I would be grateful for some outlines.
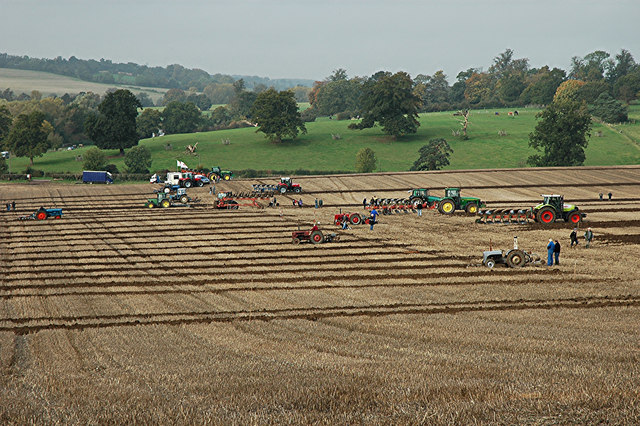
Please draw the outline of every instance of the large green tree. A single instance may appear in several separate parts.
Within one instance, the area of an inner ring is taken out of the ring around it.
[[[4,146],[12,153],[19,157],[29,157],[31,166],[33,164],[33,158],[41,155],[45,153],[50,145],[48,137],[52,127],[45,119],[45,115],[39,111],[34,111],[28,114],[21,114],[17,117],[13,126],[5,140]]]
[[[294,139],[298,136],[299,132],[305,133],[307,132],[292,91],[285,91],[279,92],[271,88],[258,95],[252,107],[251,112],[254,121],[258,126],[257,132],[263,132],[269,140],[279,142],[286,138]]]
[[[590,134],[591,126],[591,116],[585,103],[565,98],[556,100],[535,116],[539,120],[534,131],[529,136],[529,146],[543,153],[528,157],[528,163],[534,166],[578,166],[583,164],[585,159],[584,151],[588,143],[587,138]]]
[[[167,134],[192,133],[196,131],[202,122],[202,115],[199,109],[191,102],[179,102],[170,102],[162,112],[162,118],[164,130]]]
[[[141,107],[139,100],[133,93],[125,89],[119,89],[106,95],[104,99],[98,107],[99,114],[90,114],[85,121],[85,129],[87,134],[96,144],[100,149],[119,149],[120,155],[124,155],[124,150],[138,144],[139,138],[136,128],[136,120],[138,113],[137,109]]]
[[[410,170],[415,171],[434,170],[438,170],[443,167],[449,165],[449,156],[453,151],[447,142],[444,138],[436,138],[430,140],[427,145],[422,146],[419,150],[419,158],[415,161]]]
[[[136,122],[136,126],[138,134],[140,138],[147,138],[152,137],[153,134],[158,132],[162,127],[162,114],[159,110],[147,108],[137,117]]]
[[[377,160],[375,154],[373,150],[369,148],[363,148],[358,151],[356,155],[355,168],[358,173],[369,173],[374,171],[377,165]]]
[[[350,125],[349,128],[359,130],[373,127],[377,122],[381,125],[384,133],[398,137],[416,132],[420,124],[417,119],[421,100],[413,91],[413,82],[408,73],[400,72],[392,75],[386,71],[375,74],[364,83],[362,92],[361,105],[363,117],[360,123]]]

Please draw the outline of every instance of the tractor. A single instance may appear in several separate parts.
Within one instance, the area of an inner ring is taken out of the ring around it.
[[[483,252],[483,259],[482,263],[490,269],[499,264],[503,264],[511,268],[519,268],[531,263],[540,263],[540,258],[537,254],[518,249],[518,244],[517,237],[514,237],[514,248],[505,253],[503,250],[491,250]]]
[[[470,215],[475,215],[480,207],[485,207],[485,203],[481,202],[480,198],[472,197],[460,197],[460,188],[445,188],[445,197],[438,200],[438,210],[440,213],[449,215],[454,213],[455,210],[465,210],[466,213]]]
[[[292,232],[292,240],[293,244],[299,244],[304,241],[310,241],[314,244],[326,243],[327,242],[339,241],[340,236],[335,233],[324,235],[321,230],[319,230],[317,225],[314,225],[311,230],[305,231],[298,230]]]
[[[291,178],[289,177],[281,177],[280,183],[277,186],[277,190],[282,194],[291,191],[296,193],[300,193],[302,190],[300,184],[293,183]]]
[[[148,199],[147,203],[144,205],[148,208],[160,207],[167,208],[172,206],[176,206],[178,202],[183,203],[181,204],[185,205],[193,200],[186,195],[186,188],[178,188],[175,194],[170,194],[163,192],[158,192],[155,198]]]
[[[369,225],[370,219],[369,217],[364,218],[358,213],[339,213],[334,216],[334,225],[341,226],[342,222],[345,217],[349,223],[353,225],[357,225],[365,223]]]
[[[233,171],[223,170],[218,166],[215,167],[212,167],[210,172],[206,173],[209,179],[217,181],[218,180],[231,180],[233,177]]]
[[[544,201],[532,208],[532,214],[535,221],[544,224],[549,224],[554,222],[559,219],[576,224],[580,223],[586,214],[580,212],[577,206],[570,204],[565,204],[563,195],[542,195]]]
[[[58,219],[62,217],[63,213],[61,208],[48,208],[41,207],[32,214],[27,216],[22,216],[17,219],[22,220],[29,220],[33,219],[38,220],[44,220],[50,217]]]
[[[418,189],[413,189],[409,198],[409,200],[414,209],[417,208],[418,204],[422,204],[427,207],[432,207],[440,201],[440,197],[431,196],[429,193],[429,189],[420,188]]]

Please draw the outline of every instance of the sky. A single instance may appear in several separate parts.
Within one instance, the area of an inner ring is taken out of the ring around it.
[[[459,72],[472,67],[487,69],[497,55],[509,48],[514,51],[514,58],[528,58],[531,67],[547,65],[568,70],[572,56],[583,56],[595,50],[605,50],[613,56],[626,48],[640,63],[640,0],[271,0],[0,0],[0,53],[45,58],[76,56],[81,59],[109,59],[115,62],[131,62],[152,66],[182,65],[188,68],[200,68],[212,74],[251,75],[274,78],[298,78],[322,80],[341,67],[350,76],[369,76],[378,71],[407,71],[413,78],[418,74],[431,75],[442,68],[451,84]]]

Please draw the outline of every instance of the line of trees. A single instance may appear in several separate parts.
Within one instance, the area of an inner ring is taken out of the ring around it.
[[[126,63],[114,63],[110,60],[105,59],[95,60],[83,60],[72,56],[66,59],[59,56],[53,59],[37,58],[32,58],[28,56],[18,56],[0,53],[0,68],[7,68],[40,71],[78,78],[82,80],[110,84],[127,84],[147,87],[170,88],[179,88],[186,90],[193,88],[201,92],[209,84],[231,84],[238,78],[230,75],[216,74],[212,75],[201,69],[189,69],[177,64],[169,65],[165,67],[151,67],[130,62]],[[285,89],[297,86],[310,86],[313,81],[302,79],[270,79],[266,77],[246,76],[244,80],[250,88],[260,84]]]

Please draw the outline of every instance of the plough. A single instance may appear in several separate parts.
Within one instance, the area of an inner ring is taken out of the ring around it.
[[[485,223],[490,224],[494,223],[511,224],[526,224],[530,219],[534,219],[533,211],[530,207],[525,209],[495,209],[479,210],[478,214],[480,217],[476,219],[476,223]]]
[[[416,204],[409,199],[399,199],[392,198],[388,199],[380,199],[376,201],[376,205],[372,206],[370,205],[366,207],[367,211],[373,209],[374,207],[379,210],[380,214],[384,215],[388,215],[396,213],[410,213],[416,211]],[[430,206],[425,204],[424,209],[433,209],[437,206],[435,204]]]
[[[217,199],[214,205],[215,208],[220,209],[237,209],[241,206],[247,206],[261,208],[265,206],[258,201],[269,201],[272,195],[268,194],[262,194],[254,192],[234,194],[231,192],[221,192],[217,194]]]

